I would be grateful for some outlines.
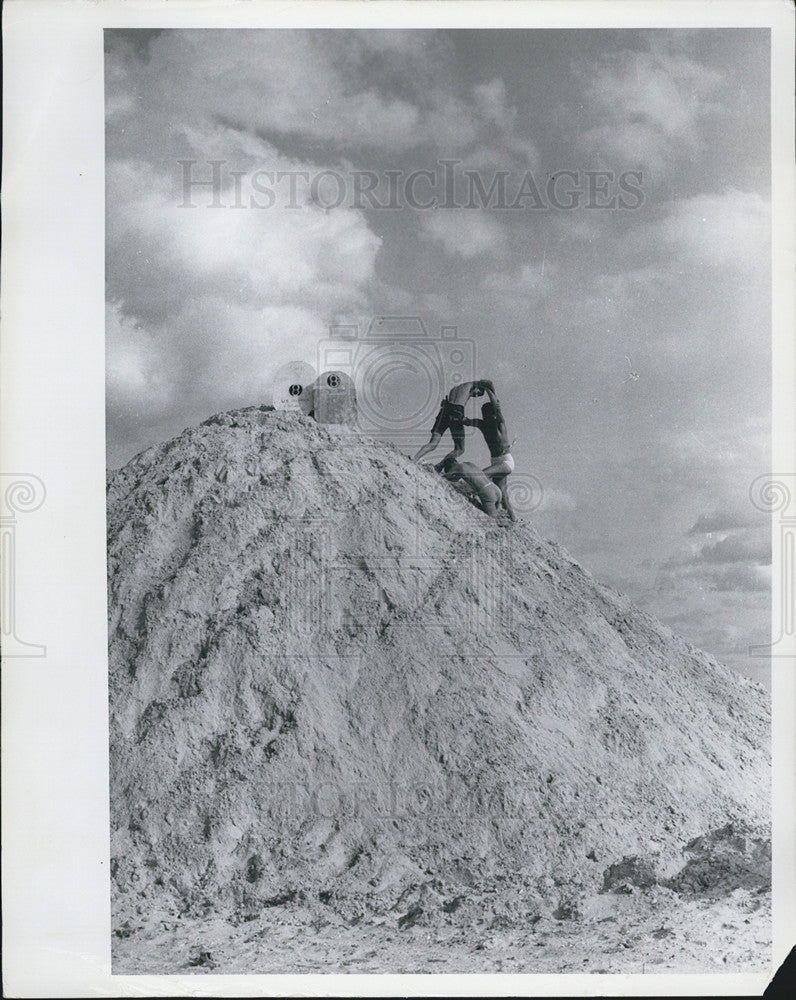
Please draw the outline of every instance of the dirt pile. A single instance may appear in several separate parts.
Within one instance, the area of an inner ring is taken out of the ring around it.
[[[688,859],[683,868],[673,878],[666,880],[665,884],[680,894],[703,894],[722,895],[740,888],[757,890],[770,884],[771,874],[771,840],[740,824],[729,824],[693,840],[683,850]]]
[[[392,914],[406,931],[431,919],[472,920],[473,899],[492,898],[492,921],[552,912],[576,919],[581,896],[642,877],[648,884],[681,877],[686,860],[698,881],[721,843],[744,879],[762,857],[753,840],[768,820],[768,705],[764,691],[700,652],[592,577],[527,523],[494,523],[434,474],[413,464],[393,447],[292,414],[254,408],[222,414],[131,460],[108,483],[112,866],[116,931],[122,937],[137,906],[172,916],[224,912],[239,924],[278,906],[329,914],[350,924],[369,914]],[[730,851],[726,824],[758,832]]]

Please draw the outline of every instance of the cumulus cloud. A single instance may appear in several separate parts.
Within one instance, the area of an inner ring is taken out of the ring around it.
[[[476,104],[483,117],[502,128],[507,129],[511,128],[516,117],[516,108],[508,108],[506,104],[506,89],[504,81],[498,77],[487,83],[478,85],[473,88]]]
[[[771,542],[768,522],[765,517],[751,518],[739,509],[726,507],[709,514],[702,514],[685,536],[691,538],[719,533],[717,540],[692,543],[691,551],[673,556],[661,565],[658,580],[658,590],[660,594],[695,591],[702,592],[711,591],[725,593],[763,593],[770,589]]]
[[[130,451],[165,439],[214,412],[233,407],[268,402],[272,376],[280,366],[293,359],[316,363],[318,342],[328,335],[327,328],[314,312],[293,304],[249,308],[210,294],[184,302],[178,312],[161,325],[142,326],[116,308],[109,305],[106,320],[107,431],[113,444],[108,461],[112,467],[130,455]]]
[[[172,412],[178,416],[159,429],[162,436],[174,431],[174,421],[186,418],[186,399],[190,400],[190,418],[261,398],[269,370],[284,361],[315,354],[311,345],[324,335],[330,321],[340,313],[348,315],[364,310],[380,240],[369,228],[361,211],[326,210],[309,203],[292,210],[181,208],[181,194],[175,179],[151,164],[126,160],[108,164],[107,293],[110,309],[107,331],[107,387],[110,414],[109,436],[130,437],[120,426],[146,412],[148,421]]]
[[[184,397],[213,410],[238,400],[268,375],[260,348],[267,341],[271,363],[301,355],[306,337],[319,337],[334,322],[349,322],[389,305],[416,313],[418,307],[449,314],[449,298],[438,289],[417,297],[375,270],[382,239],[366,205],[352,207],[348,196],[340,206],[303,188],[288,207],[282,186],[275,205],[252,194],[263,177],[308,175],[415,164],[398,156],[454,156],[464,161],[475,148],[493,149],[495,166],[536,164],[534,143],[517,132],[517,113],[499,76],[480,83],[458,79],[451,59],[452,41],[444,32],[426,31],[111,31],[106,34],[106,268],[109,323],[107,344],[109,440],[133,439],[125,420],[151,422],[157,413],[185,413]],[[402,220],[463,263],[506,250],[506,233],[501,222],[481,211]],[[211,160],[221,163],[222,208],[210,208],[211,192],[191,183],[211,177]],[[216,362],[212,349],[247,366],[247,377],[237,379],[231,363]],[[186,172],[189,194],[197,208],[185,207]]]
[[[163,438],[220,409],[264,400],[270,374],[283,362],[296,359],[315,361],[317,344],[337,317],[368,312],[368,294],[381,241],[369,225],[362,210],[324,207],[305,197],[292,208],[282,206],[233,208],[232,175],[225,175],[224,208],[209,208],[210,199],[197,199],[195,208],[186,207],[176,154],[206,162],[213,157],[238,168],[237,184],[247,192],[257,170],[317,170],[319,165],[281,154],[272,144],[185,109],[173,157],[158,145],[158,94],[152,93],[151,141],[142,133],[137,147],[121,142],[126,155],[111,155],[107,164],[106,277],[109,308],[106,334],[108,429],[112,463],[151,441]],[[227,64],[222,59],[204,66],[211,78]],[[194,50],[196,43],[175,46],[181,59]],[[123,113],[113,104],[114,119]],[[164,142],[176,142],[170,132]]]
[[[447,252],[453,255],[468,259],[500,250],[506,245],[506,232],[502,224],[493,217],[481,211],[457,210],[459,211],[445,210],[426,214],[422,220],[423,230],[426,236],[441,243]]]
[[[420,126],[420,109],[401,98],[385,98],[373,89],[361,88],[346,94],[340,73],[336,70],[332,46],[325,46],[316,33],[285,30],[280,32],[191,30],[164,33],[150,43],[148,62],[129,67],[131,79],[123,80],[123,86],[147,86],[147,102],[153,110],[169,108],[181,120],[222,115],[250,131],[310,134],[320,139],[339,141],[341,136],[355,134],[359,140],[388,148],[404,141]]]
[[[527,323],[528,309],[537,307],[549,297],[557,287],[560,279],[559,268],[553,260],[547,260],[542,256],[538,263],[528,264],[508,270],[491,270],[485,274],[470,296],[473,310],[477,308],[485,302],[489,302],[491,308],[499,311],[504,317],[517,318]]]
[[[699,552],[698,559],[708,563],[725,563],[748,562],[755,564],[764,564],[770,562],[771,558],[770,544],[768,538],[754,539],[744,538],[736,536],[729,536],[716,542],[704,545]]]
[[[771,588],[765,573],[759,573],[755,567],[740,565],[726,566],[711,575],[710,580],[712,588],[717,591],[730,591],[746,593],[766,592]]]
[[[662,593],[680,588],[694,588],[699,591],[731,591],[760,593],[771,589],[770,568],[764,563],[768,555],[762,549],[756,552],[731,546],[726,551],[708,552],[701,551],[691,559],[673,559],[662,567],[658,579],[658,591]]]
[[[503,165],[514,156],[517,162],[532,170],[537,168],[539,160],[538,148],[531,140],[516,132],[517,107],[508,103],[506,84],[501,78],[497,77],[488,82],[477,85],[472,89],[477,110],[483,120],[495,127],[493,146],[483,146],[469,154],[466,166],[475,168],[480,167]]]
[[[687,533],[688,536],[718,532],[723,532],[746,528],[760,520],[759,515],[755,516],[754,512],[738,509],[725,508],[700,514]]]
[[[554,278],[560,277],[560,268],[554,261],[548,260],[543,256],[538,265],[526,264],[513,271],[492,271],[485,275],[481,283],[481,288],[502,293],[523,295],[533,297],[550,290],[553,286]]]
[[[724,81],[723,74],[686,57],[662,52],[624,50],[604,57],[582,70],[586,82],[584,100],[598,122],[582,132],[579,143],[585,152],[599,156],[604,163],[622,168],[640,167],[659,180],[683,156],[693,152],[700,141],[700,123],[721,109],[715,96]]]
[[[108,165],[107,180],[110,209],[108,215],[108,295],[127,313],[148,321],[159,321],[201,291],[258,308],[267,303],[288,303],[300,295],[303,301],[319,303],[328,311],[349,305],[371,276],[380,239],[371,232],[360,211],[327,211],[317,205],[305,204],[294,210],[220,209],[183,207],[181,194],[173,178],[159,174],[152,166],[125,161]]]
[[[677,200],[666,206],[664,217],[653,227],[653,235],[659,238],[664,248],[684,254],[688,265],[727,266],[747,268],[751,265],[764,263],[767,259],[770,237],[770,204],[756,192],[744,192],[731,188],[720,194],[705,194]]]
[[[447,42],[444,35],[434,32],[278,30],[206,31],[167,31],[150,41],[147,62],[137,58],[123,38],[113,45],[108,76],[108,99],[117,117],[124,112],[126,96],[132,91],[144,92],[151,112],[194,118],[218,119],[264,137],[308,137],[338,150],[357,147],[389,151],[412,149],[424,144],[459,149],[474,141],[485,125],[491,125],[510,142],[523,142],[513,134],[513,110],[505,106],[501,80],[488,85],[472,99],[453,93],[445,76]]]
[[[714,296],[718,306],[730,310],[738,328],[745,327],[738,319],[739,310],[752,293],[759,296],[767,287],[770,256],[770,202],[756,192],[728,188],[719,193],[701,194],[658,203],[634,219],[618,240],[616,234],[596,232],[595,224],[579,233],[575,220],[568,225],[569,239],[591,242],[599,239],[606,263],[604,273],[592,276],[588,290],[596,300],[618,302],[622,308],[642,295],[651,303],[682,301],[684,295]],[[680,339],[685,343],[694,338],[694,330],[682,332]],[[705,285],[704,276],[711,272],[713,283]]]
[[[752,463],[751,456],[760,455],[765,462],[770,450],[770,425],[768,413],[735,420],[722,426],[715,422],[711,427],[691,425],[680,430],[668,431],[664,434],[665,464],[670,473],[679,478],[684,490],[691,490],[707,477],[718,486],[717,495],[725,493],[733,498],[727,505],[741,506],[736,498],[739,485],[745,498],[748,485],[757,475],[756,464]],[[701,479],[695,479],[695,470],[700,470]]]

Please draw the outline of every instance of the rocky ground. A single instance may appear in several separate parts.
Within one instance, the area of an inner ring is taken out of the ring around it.
[[[157,911],[123,922],[113,937],[114,973],[331,973],[335,972],[414,973],[508,972],[559,973],[653,973],[768,972],[771,966],[770,895],[767,889],[738,889],[722,897],[683,897],[661,887],[621,895],[601,895],[584,902],[578,914],[541,915],[534,912],[507,912],[505,893],[483,897],[472,904],[472,922],[457,919],[454,912],[431,927],[427,919],[393,913],[348,921],[330,908],[306,907],[303,901],[268,908],[230,921],[216,914],[200,920]]]
[[[256,407],[220,415],[135,458],[108,481],[113,957],[116,972],[419,971],[753,971],[766,968],[769,935],[769,703],[763,688],[733,673],[596,580],[527,522],[491,521],[433,472],[419,468],[393,447],[322,427],[303,416]]]

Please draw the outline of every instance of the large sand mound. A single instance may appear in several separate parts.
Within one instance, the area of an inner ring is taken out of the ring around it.
[[[302,900],[343,900],[356,914],[393,908],[408,922],[457,910],[456,893],[512,885],[557,900],[559,918],[566,918],[572,890],[606,890],[635,874],[673,887],[694,843],[714,831],[759,828],[768,821],[768,703],[764,691],[696,649],[590,576],[557,546],[539,538],[529,524],[492,522],[432,472],[419,468],[390,446],[262,407],[222,414],[139,456],[108,479],[112,850],[116,921],[142,904],[172,913],[243,915]]]

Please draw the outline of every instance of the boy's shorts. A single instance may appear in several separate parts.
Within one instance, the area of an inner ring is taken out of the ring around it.
[[[464,449],[465,443],[465,431],[464,422],[465,410],[463,405],[450,403],[448,399],[444,399],[432,429],[431,434],[442,434],[445,430],[450,429],[454,444],[458,448]]]

